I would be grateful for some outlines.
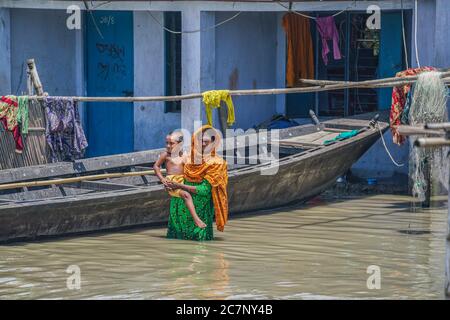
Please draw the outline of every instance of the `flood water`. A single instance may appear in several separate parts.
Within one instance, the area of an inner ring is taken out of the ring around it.
[[[404,196],[377,195],[335,200],[317,198],[306,205],[269,211],[261,215],[241,216],[230,221],[223,234],[216,232],[217,241],[202,243],[165,239],[165,228],[135,230],[23,244],[0,245],[0,299],[266,299],[332,299],[349,298],[444,299],[444,265],[447,209],[445,200],[438,204],[438,208],[413,212],[411,208],[411,198]],[[82,288],[69,290],[66,283],[70,274],[65,271],[72,265],[80,266]],[[367,282],[368,277],[367,268],[372,265],[378,266],[380,271],[380,289],[368,289]]]

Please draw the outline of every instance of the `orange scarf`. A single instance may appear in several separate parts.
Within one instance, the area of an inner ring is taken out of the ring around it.
[[[191,153],[190,160],[184,167],[184,173],[185,179],[191,182],[200,183],[204,178],[212,185],[212,198],[214,207],[217,229],[222,232],[228,219],[228,210],[227,187],[228,180],[227,167],[227,162],[220,157],[216,155],[216,149],[220,142],[220,138],[217,132],[212,126],[204,125],[193,134],[191,141]],[[203,133],[209,129],[213,134],[211,135],[215,137],[215,141],[211,142],[211,150],[210,154],[202,154],[202,139]]]

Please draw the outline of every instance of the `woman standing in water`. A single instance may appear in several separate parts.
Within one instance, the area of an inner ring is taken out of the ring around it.
[[[173,197],[171,200],[167,236],[169,238],[192,240],[213,240],[213,220],[215,215],[217,229],[223,232],[228,216],[227,182],[228,184],[227,165],[226,161],[216,154],[216,150],[220,143],[220,135],[212,126],[204,125],[192,135],[190,155],[188,160],[184,167],[184,183],[168,182],[168,187],[173,190],[180,189],[187,191],[192,195],[193,202],[198,216],[206,225],[204,229],[197,227],[186,205],[182,199]]]

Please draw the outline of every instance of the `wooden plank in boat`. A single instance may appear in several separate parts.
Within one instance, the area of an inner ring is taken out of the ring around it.
[[[323,145],[324,141],[332,139],[339,135],[339,132],[318,131],[320,132],[311,133],[311,134],[295,137],[283,140],[282,142],[287,142],[287,143],[291,142],[302,143],[313,145]]]
[[[125,154],[83,159],[72,162],[62,162],[44,165],[25,167],[0,171],[0,184],[16,182],[61,176],[71,175],[123,167],[129,166],[135,164],[137,165],[155,162],[160,154],[165,149],[160,149],[137,152]]]
[[[289,139],[290,137],[301,136],[313,133],[324,130],[326,126],[322,124],[318,126],[311,124],[307,124],[309,125],[305,125],[283,129],[282,128],[279,132],[279,138],[284,140],[285,139]]]
[[[366,127],[370,121],[366,120],[357,119],[345,118],[338,118],[340,119],[336,119],[325,121],[324,123],[327,128],[341,129],[346,130],[360,129]]]
[[[82,181],[78,183],[68,184],[67,185],[67,186],[78,187],[78,188],[87,189],[98,191],[124,190],[125,189],[135,188],[138,186],[132,185],[120,184],[111,182],[101,181]]]

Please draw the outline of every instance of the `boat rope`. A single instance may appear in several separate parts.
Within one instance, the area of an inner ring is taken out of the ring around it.
[[[376,127],[378,130],[380,134],[383,145],[387,153],[394,165],[396,165],[398,167],[403,167],[404,165],[405,164],[400,164],[395,161],[393,157],[388,148],[384,139],[383,133],[378,123],[376,123]]]
[[[401,0],[401,8],[402,32],[403,44],[404,48],[405,60],[406,69],[409,69],[408,53],[407,48],[405,31],[404,12],[403,0]]]
[[[414,17],[415,21],[414,26],[414,35],[415,51],[417,67],[421,67],[419,59],[418,48],[417,41],[417,37],[418,19],[418,0],[415,0],[415,4]]]
[[[104,39],[104,37],[97,24],[94,16],[93,15],[92,10],[90,9],[88,4],[86,0],[83,1],[83,2],[87,11],[89,14],[93,24],[97,32],[101,39]]]

